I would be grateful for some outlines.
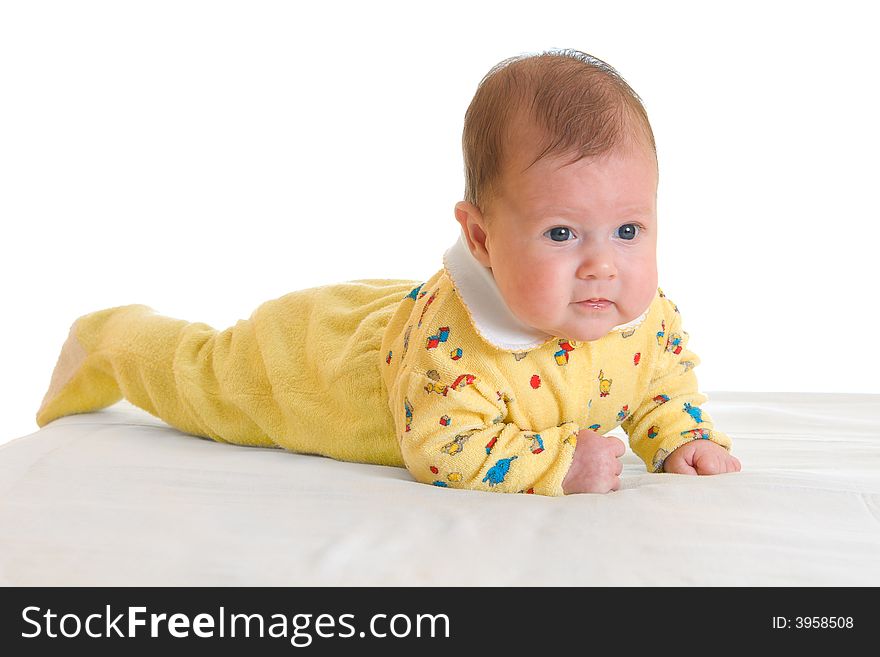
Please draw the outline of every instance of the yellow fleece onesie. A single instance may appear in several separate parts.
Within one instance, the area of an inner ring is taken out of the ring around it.
[[[40,427],[63,415],[93,411],[124,398],[184,432],[234,444],[274,447],[350,461],[406,467],[416,480],[436,486],[562,496],[562,483],[572,459],[577,433],[585,427],[603,434],[622,425],[632,448],[652,472],[661,472],[665,457],[683,443],[705,438],[730,449],[731,439],[717,430],[701,405],[708,398],[699,392],[693,368],[701,361],[689,350],[678,307],[659,290],[643,316],[590,343],[536,334],[514,323],[491,279],[470,256],[462,238],[444,256],[444,266],[426,281],[366,279],[296,291],[261,305],[248,318],[225,330],[162,316],[143,305],[120,306],[84,315],[72,325],[36,419]]]

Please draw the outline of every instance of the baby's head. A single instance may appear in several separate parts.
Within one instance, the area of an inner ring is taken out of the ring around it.
[[[552,335],[584,341],[599,339],[614,327],[639,317],[649,306],[657,290],[656,238],[657,234],[656,202],[658,170],[653,133],[639,98],[610,65],[582,52],[566,50],[511,58],[499,63],[484,77],[466,113],[463,138],[466,184],[465,199],[454,207],[473,256],[490,270],[511,312],[524,323]],[[595,298],[606,298],[611,304],[582,303]]]

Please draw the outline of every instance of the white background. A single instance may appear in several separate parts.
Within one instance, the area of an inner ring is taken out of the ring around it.
[[[464,193],[460,141],[464,113],[482,76],[504,57],[554,48],[576,48],[612,64],[643,98],[655,132],[660,159],[659,218],[660,285],[681,310],[691,346],[703,361],[697,371],[704,392],[719,390],[880,392],[877,376],[878,194],[878,40],[869,2],[738,2],[727,7],[703,2],[373,2],[28,2],[0,3],[0,284],[2,288],[0,407],[0,442],[37,430],[34,418],[70,324],[81,314],[113,305],[144,303],[167,315],[226,328],[267,300],[297,289],[359,278],[427,278],[440,267],[441,254],[459,235],[452,208]]]

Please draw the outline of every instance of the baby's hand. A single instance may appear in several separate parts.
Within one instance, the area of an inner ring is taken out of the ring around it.
[[[716,443],[707,440],[699,439],[681,445],[665,458],[663,468],[664,472],[669,473],[696,475],[711,475],[732,472],[737,472],[741,470],[741,463],[737,458],[729,454],[727,450]]]
[[[562,483],[564,494],[581,493],[605,493],[619,488],[619,478],[623,465],[619,458],[625,453],[625,443],[615,436],[604,436],[588,429],[584,429],[578,432],[572,464]]]

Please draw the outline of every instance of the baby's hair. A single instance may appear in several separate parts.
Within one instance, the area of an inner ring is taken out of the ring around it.
[[[488,222],[487,205],[498,192],[505,158],[515,138],[511,128],[519,119],[537,127],[548,141],[545,147],[529,166],[545,157],[570,153],[574,155],[568,163],[608,153],[620,145],[635,143],[651,147],[656,164],[657,158],[654,137],[647,114],[640,98],[614,68],[594,56],[572,49],[554,50],[515,56],[499,62],[484,76],[466,112],[462,140],[465,175],[465,199],[478,207]]]

